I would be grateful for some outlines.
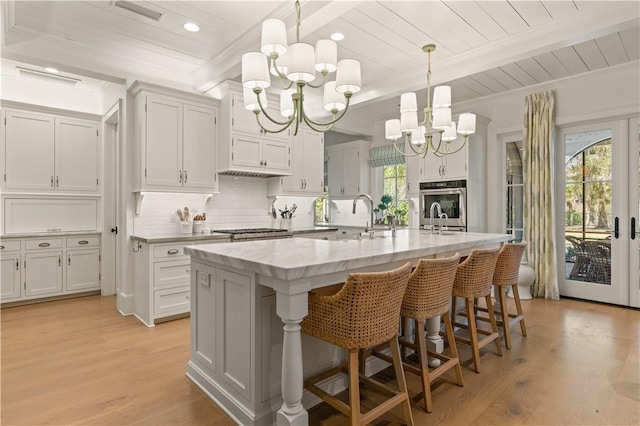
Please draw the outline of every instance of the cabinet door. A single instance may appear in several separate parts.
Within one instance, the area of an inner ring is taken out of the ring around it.
[[[435,181],[444,180],[443,173],[443,163],[442,158],[435,155],[430,151],[422,161],[420,177],[420,182],[429,181]]]
[[[329,195],[335,197],[342,195],[344,191],[344,169],[345,164],[343,151],[337,150],[336,151],[330,152],[328,162],[328,179]]]
[[[231,161],[234,166],[244,167],[256,169],[260,169],[263,163],[262,156],[262,141],[257,137],[248,135],[236,134],[232,140],[232,146]]]
[[[215,142],[215,111],[213,110],[185,104],[183,107],[183,170],[183,186],[195,188],[211,189],[215,189]]]
[[[244,105],[243,96],[239,94],[232,94],[232,126],[233,132],[241,132],[256,136],[261,135],[261,130],[256,120],[255,114],[251,111],[245,110]]]
[[[467,164],[466,153],[467,145],[464,148],[454,154],[448,155],[444,157],[443,166],[444,166],[443,175],[447,180],[466,179],[467,171]]]
[[[33,253],[26,254],[25,275],[26,288],[25,293],[25,297],[48,294],[51,295],[62,292],[63,288],[62,255],[62,251],[49,251],[51,252]]]
[[[290,159],[290,143],[277,141],[268,139],[263,139],[263,154],[262,156],[264,169],[268,171],[281,172],[288,172],[291,170]]]
[[[411,157],[406,157],[406,190],[407,196],[416,196],[419,192],[419,180],[420,163],[422,159],[418,156]]]
[[[21,257],[19,253],[17,254],[3,254],[0,258],[0,301],[5,302],[11,299],[17,298],[21,296],[21,273],[20,269],[21,263]]]
[[[301,193],[304,189],[304,183],[303,179],[304,171],[304,166],[303,164],[305,160],[304,156],[305,148],[304,146],[305,142],[304,137],[305,131],[300,131],[297,135],[292,138],[290,146],[291,172],[292,176],[285,176],[281,177],[282,183],[281,189],[289,193]]]
[[[149,95],[147,98],[145,160],[145,181],[147,186],[181,187],[182,183],[181,175],[182,171],[182,104],[166,99]]]
[[[91,249],[89,250],[71,250],[67,251],[66,278],[66,291],[72,291],[100,289],[100,249]]]
[[[99,148],[98,125],[95,123],[77,120],[55,118],[55,135],[56,139],[55,146],[56,151],[55,160],[55,188],[61,190],[96,192],[98,188],[99,160]]]
[[[5,149],[4,156],[6,176],[5,180],[7,189],[30,189],[49,190],[53,189],[54,179],[54,157],[55,153],[54,142],[54,118],[47,115],[15,111],[7,111],[5,117]]]
[[[343,151],[344,153],[344,191],[343,195],[356,197],[360,192],[360,175],[361,171],[359,165],[359,152],[358,148],[350,148]]]
[[[303,136],[304,134],[302,150],[303,153],[301,161],[302,166],[301,168],[304,192],[312,194],[322,195],[324,183],[324,146],[322,134],[309,130],[304,129]]]

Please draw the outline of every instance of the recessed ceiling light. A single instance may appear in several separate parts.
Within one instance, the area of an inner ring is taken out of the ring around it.
[[[55,68],[51,67],[45,67],[44,70],[49,73],[55,74],[59,73],[59,70]]]
[[[332,34],[331,34],[330,38],[335,41],[340,41],[344,39],[344,34],[337,32]]]
[[[200,28],[197,24],[190,22],[188,22],[183,25],[183,26],[185,30],[192,32],[197,32],[201,29]]]

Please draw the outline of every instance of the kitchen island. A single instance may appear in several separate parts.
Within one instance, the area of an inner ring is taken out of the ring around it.
[[[374,238],[332,241],[305,239],[282,239],[185,247],[185,253],[191,255],[191,357],[187,367],[187,376],[240,424],[308,424],[308,416],[305,407],[316,402],[303,392],[303,377],[339,364],[342,355],[339,348],[301,334],[300,322],[307,314],[307,295],[310,290],[344,281],[349,273],[383,271],[395,268],[409,261],[415,264],[419,259],[449,256],[456,252],[466,256],[472,249],[493,247],[511,239],[511,235],[475,233],[432,234],[426,230],[406,230],[396,231],[396,236],[378,235]],[[332,392],[340,390],[340,382],[326,384]]]

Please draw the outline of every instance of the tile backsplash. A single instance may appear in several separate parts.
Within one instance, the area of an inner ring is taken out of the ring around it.
[[[140,235],[176,233],[179,229],[179,220],[175,211],[186,207],[199,213],[206,212],[207,218],[205,226],[214,229],[246,228],[263,227],[276,228],[280,226],[280,216],[278,211],[296,204],[297,209],[291,225],[293,229],[314,226],[314,197],[267,197],[267,179],[261,178],[219,175],[219,194],[214,194],[209,200],[209,195],[178,193],[146,193],[143,203],[141,213],[134,218],[134,234]],[[271,214],[272,202],[278,217],[274,220]]]

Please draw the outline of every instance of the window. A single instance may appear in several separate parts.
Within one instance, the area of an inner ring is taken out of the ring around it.
[[[506,142],[506,233],[514,235],[515,241],[522,241],[523,237],[523,196],[524,192],[523,177],[522,149],[522,141]]]
[[[406,192],[406,164],[401,164],[383,166],[383,194],[391,196],[392,200],[387,212],[384,214],[395,214],[399,225],[403,225],[408,223],[408,204]],[[386,222],[387,218],[381,218]],[[383,214],[381,212],[377,214]]]

